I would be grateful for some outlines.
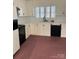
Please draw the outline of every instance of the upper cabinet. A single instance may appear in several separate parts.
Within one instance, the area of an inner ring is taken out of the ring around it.
[[[26,0],[13,0],[13,16],[18,16],[17,12],[18,14],[19,12],[19,16],[26,16],[27,12],[26,14],[27,11],[26,8],[27,10],[26,5]],[[21,10],[17,11],[17,9],[18,8]]]

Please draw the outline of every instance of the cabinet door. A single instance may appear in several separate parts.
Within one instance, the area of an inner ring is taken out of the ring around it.
[[[36,35],[42,35],[42,27],[41,23],[37,23],[39,24],[36,24]]]
[[[35,24],[31,24],[31,34],[34,35],[38,35],[38,29],[39,27],[37,23],[33,23]]]
[[[30,24],[30,35],[34,35],[35,33],[35,24]]]
[[[26,39],[30,36],[31,32],[30,24],[26,24],[25,28],[26,30],[25,29],[26,33]]]
[[[19,36],[18,29],[17,29],[13,31],[13,54],[15,54],[20,48],[19,40]]]
[[[34,23],[30,25],[31,29],[31,33],[29,34],[34,35],[41,35],[42,33],[42,27],[41,23]]]
[[[66,37],[66,24],[62,24],[61,29],[61,37]]]
[[[46,36],[50,36],[50,24],[48,23],[46,24],[45,25],[43,28],[44,34]]]
[[[44,23],[42,24],[41,25],[41,35],[46,36],[50,36],[50,24],[48,23]]]
[[[34,25],[34,35],[38,35],[38,27],[39,27],[37,23],[35,24]]]
[[[50,36],[50,24],[48,23],[40,23],[38,27],[39,27],[38,30],[39,35],[46,36]]]
[[[27,33],[28,29],[27,31],[28,27],[28,25],[25,25],[25,29],[26,37],[27,40],[28,35],[28,31]]]

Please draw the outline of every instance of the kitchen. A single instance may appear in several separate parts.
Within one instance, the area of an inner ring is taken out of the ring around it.
[[[57,29],[59,34],[58,35],[59,37],[66,38],[66,0],[13,0],[13,19],[17,19],[18,21],[18,25],[24,25],[25,29],[25,39],[27,40],[30,36],[31,35],[44,36],[48,36],[48,37],[52,36],[52,33],[50,32],[54,32],[52,30],[52,25],[56,25],[61,29]],[[19,43],[19,39],[14,46],[15,47],[14,50],[14,55],[16,53],[18,49],[20,49]],[[19,38],[19,34],[15,35],[14,33],[14,39],[17,35],[18,40]],[[17,44],[18,47],[16,47]],[[18,33],[18,30],[17,31]],[[15,43],[15,40],[14,41]]]

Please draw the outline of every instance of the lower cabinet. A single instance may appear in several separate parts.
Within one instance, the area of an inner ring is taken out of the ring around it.
[[[32,23],[31,25],[30,23],[30,34],[33,35],[38,35],[38,26],[39,28],[38,24],[36,24]]]
[[[48,23],[33,23],[29,24],[26,24],[26,28],[25,26],[26,30],[26,38],[28,38],[30,34],[31,35],[35,35],[46,36],[50,36],[50,24]]]
[[[30,23],[30,24],[26,24],[26,38],[28,38],[29,37],[29,35],[40,35],[40,36],[54,36],[54,34],[56,34],[56,36],[63,37],[63,36],[66,37],[65,35],[65,32],[63,27],[65,26],[61,24],[61,26],[59,25],[58,26],[51,26],[51,24],[50,23]],[[55,25],[53,24],[53,25]],[[53,29],[53,30],[52,29]],[[55,31],[54,31],[55,30]],[[57,31],[58,31],[58,32]],[[58,34],[57,34],[58,33]]]
[[[18,29],[17,29],[13,31],[13,54],[15,54],[20,48],[19,38],[19,34]]]
[[[42,30],[39,30],[42,36],[50,36],[50,24],[48,23],[43,23],[41,24],[40,25],[40,29]]]
[[[30,36],[31,32],[30,24],[26,24],[25,27],[26,39]]]
[[[63,24],[61,28],[61,37],[66,37],[66,24]]]

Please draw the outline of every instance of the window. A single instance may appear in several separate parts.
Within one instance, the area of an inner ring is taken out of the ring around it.
[[[44,13],[44,7],[40,7],[40,17],[43,18],[45,14]]]
[[[37,17],[38,19],[40,15],[39,12],[39,7],[36,7],[35,12],[36,19]]]
[[[51,6],[51,18],[54,18],[55,16],[55,6]]]
[[[34,13],[36,18],[43,18],[45,16],[47,18],[54,18],[55,16],[55,6],[49,6],[45,7],[41,6],[42,7],[37,7],[35,8],[35,12]]]
[[[50,16],[50,7],[46,7],[46,18],[49,18]]]

